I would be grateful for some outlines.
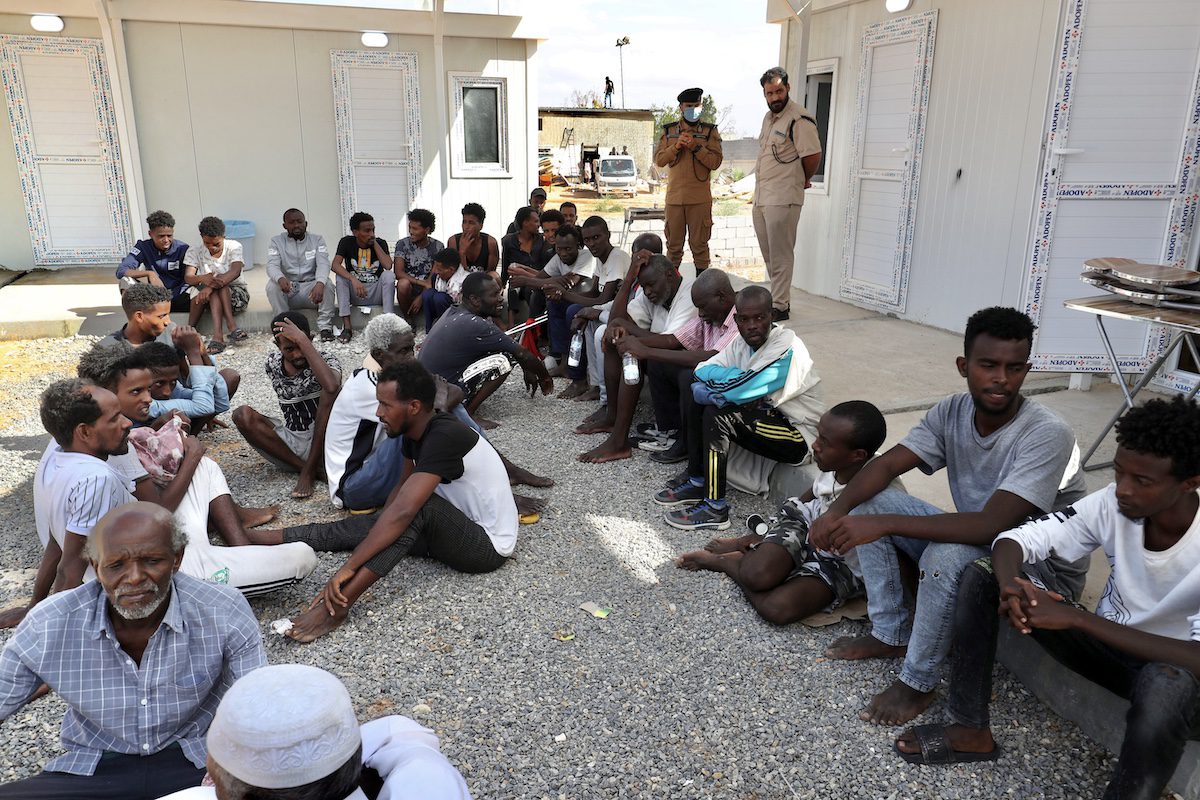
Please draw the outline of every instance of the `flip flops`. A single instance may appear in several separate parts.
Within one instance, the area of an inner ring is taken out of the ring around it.
[[[948,765],[958,763],[972,763],[993,761],[999,758],[1002,752],[1000,745],[995,743],[993,750],[985,753],[958,751],[951,748],[946,735],[946,726],[941,724],[926,724],[913,727],[911,732],[920,748],[920,753],[910,753],[900,750],[898,740],[893,743],[893,749],[904,760],[909,763],[929,765]]]
[[[207,345],[206,352],[211,355],[219,354],[225,351],[227,347],[226,342],[214,341],[210,341]]]
[[[352,338],[352,331],[348,329],[343,329],[341,333],[337,337],[338,342],[345,344],[350,342]]]
[[[243,342],[249,338],[249,334],[239,327],[230,333],[230,339],[235,342]]]

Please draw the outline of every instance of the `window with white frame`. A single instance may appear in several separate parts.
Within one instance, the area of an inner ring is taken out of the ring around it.
[[[509,177],[507,93],[507,79],[502,77],[488,77],[464,73],[450,73],[451,94],[454,118],[451,128],[451,168],[453,178],[478,178]]]
[[[811,180],[813,189],[820,191],[827,188],[826,173],[830,159],[829,146],[835,100],[835,83],[837,68],[837,58],[812,61],[808,63],[804,100],[804,105],[814,116],[823,154],[821,162]]]

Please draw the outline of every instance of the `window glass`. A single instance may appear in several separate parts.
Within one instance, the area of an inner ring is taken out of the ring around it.
[[[463,111],[465,162],[470,163],[496,164],[500,161],[499,126],[498,115],[498,90],[493,87],[472,87],[468,86],[463,88]]]

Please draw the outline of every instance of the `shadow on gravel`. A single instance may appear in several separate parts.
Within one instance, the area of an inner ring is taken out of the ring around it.
[[[38,462],[49,440],[49,436],[45,434],[37,435],[13,436],[0,436],[0,449],[13,453],[19,453],[24,460]]]

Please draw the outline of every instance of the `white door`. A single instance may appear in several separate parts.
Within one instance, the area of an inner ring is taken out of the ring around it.
[[[389,52],[331,51],[338,151],[342,225],[347,226],[351,213],[362,211],[374,216],[377,235],[393,246],[399,231],[407,231],[405,217],[419,191],[422,174],[418,76],[416,54]]]
[[[871,25],[864,30],[857,97],[841,295],[859,304],[901,312],[905,309],[927,103],[932,66],[937,14],[935,10]]]
[[[115,263],[131,248],[131,235],[111,91],[99,40],[8,35],[0,37],[0,66],[8,98],[10,120],[35,261],[38,266]]]
[[[1197,165],[1200,154],[1200,10],[1194,0],[1072,0],[1066,4],[1059,63],[1046,128],[1043,177],[1034,224],[1025,307],[1039,327],[1034,346],[1034,369],[1089,372],[1110,371],[1093,317],[1063,308],[1063,300],[1097,294],[1078,279],[1086,258],[1120,257],[1184,267],[1197,206]],[[1109,320],[1105,324],[1123,369],[1142,372],[1167,344],[1163,329],[1145,324]]]

